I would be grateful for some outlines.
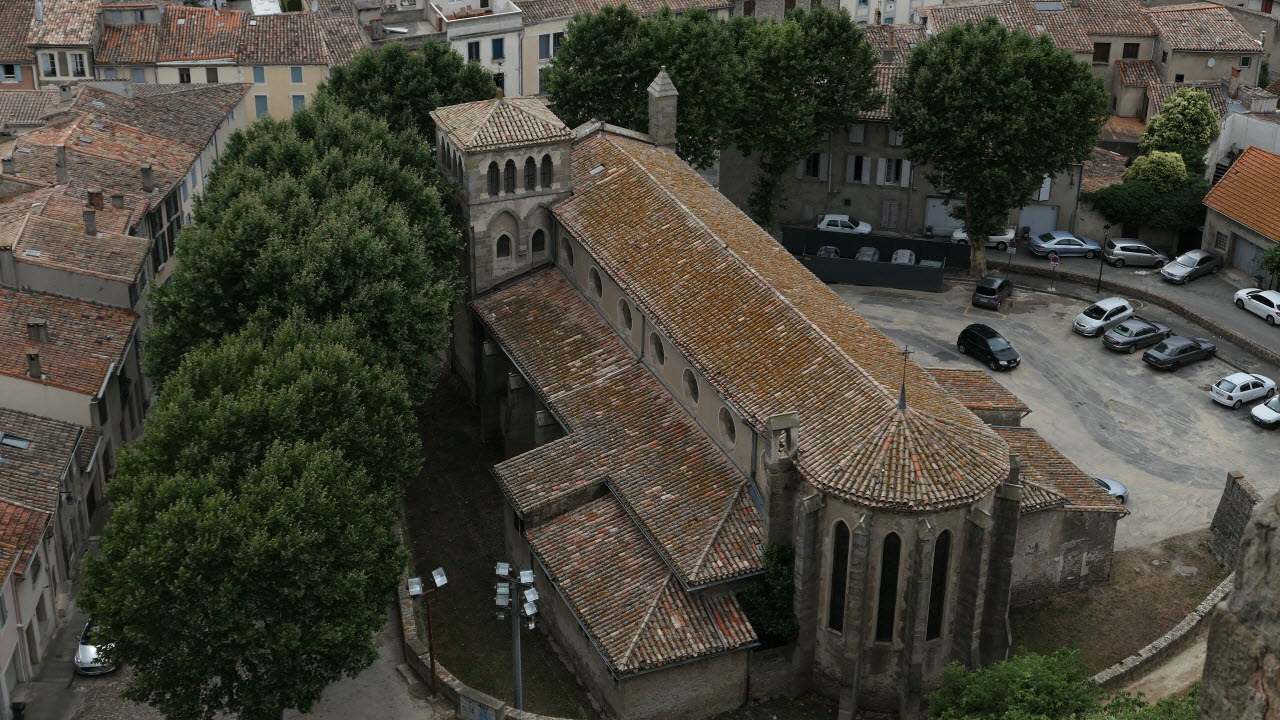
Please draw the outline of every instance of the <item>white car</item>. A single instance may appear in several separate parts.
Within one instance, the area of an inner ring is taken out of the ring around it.
[[[1273,396],[1269,400],[1254,407],[1251,412],[1252,421],[1264,427],[1273,428],[1280,425],[1280,396]]]
[[[1011,227],[1005,230],[1002,234],[994,235],[987,238],[986,247],[1004,251],[1008,245],[1014,238],[1016,231]],[[969,244],[968,235],[963,225],[952,232],[952,241],[961,244]]]
[[[1275,326],[1280,319],[1280,291],[1270,290],[1261,290],[1257,288],[1245,288],[1235,293],[1234,303],[1238,308],[1246,310],[1265,319],[1270,325]]]
[[[1220,404],[1237,409],[1243,404],[1261,398],[1270,398],[1276,394],[1276,383],[1269,378],[1259,375],[1244,373],[1235,373],[1220,380],[1210,388],[1211,398]]]
[[[829,214],[823,216],[816,228],[823,231],[856,234],[871,234],[871,226],[865,222],[861,222],[846,215]]]
[[[1073,319],[1072,329],[1076,332],[1087,337],[1096,337],[1134,316],[1134,309],[1131,302],[1119,297],[1112,297],[1101,300],[1087,308]]]

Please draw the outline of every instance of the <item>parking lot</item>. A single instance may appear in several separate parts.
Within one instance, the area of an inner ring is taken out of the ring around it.
[[[1207,392],[1213,382],[1240,369],[1279,379],[1274,368],[1229,345],[1219,345],[1219,357],[1185,367],[1174,373],[1159,372],[1144,364],[1141,352],[1130,355],[1108,351],[1099,339],[1081,337],[1070,330],[1071,319],[1088,305],[1087,301],[1020,289],[999,313],[970,307],[971,284],[952,283],[945,293],[929,293],[839,285],[832,288],[895,342],[912,346],[914,360],[925,366],[979,368],[983,365],[956,352],[956,335],[969,323],[984,322],[1002,333],[1022,356],[1022,367],[994,376],[1033,409],[1022,424],[1033,427],[1087,473],[1120,479],[1129,486],[1131,515],[1119,524],[1117,548],[1150,544],[1209,524],[1229,469],[1241,471],[1265,496],[1280,490],[1280,479],[1274,469],[1280,464],[1280,432],[1264,430],[1250,421],[1248,407],[1235,411],[1212,402]],[[1177,334],[1212,337],[1170,311],[1140,304],[1139,315],[1169,325]]]

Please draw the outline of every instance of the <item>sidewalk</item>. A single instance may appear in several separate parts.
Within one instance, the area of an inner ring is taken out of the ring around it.
[[[1280,328],[1269,326],[1263,319],[1233,306],[1233,295],[1240,287],[1238,273],[1229,270],[1196,279],[1184,285],[1176,285],[1163,279],[1158,270],[1151,268],[1116,268],[1106,263],[1102,268],[1102,293],[1094,291],[1101,259],[1061,258],[1059,286],[1067,282],[1087,291],[1086,298],[1109,297],[1130,290],[1136,297],[1128,299],[1152,299],[1200,324],[1218,336],[1225,330],[1229,341],[1244,339],[1271,353],[1271,357],[1263,357],[1270,362],[1280,362]],[[1049,260],[1021,249],[1012,257],[1012,272],[1027,281],[1033,272],[1049,280],[1050,270]],[[988,271],[1002,275],[1010,265],[1008,253],[987,250]],[[1030,282],[1033,287],[1043,287],[1048,283]],[[1189,310],[1200,317],[1189,316],[1183,309]]]
[[[86,698],[82,690],[72,687],[74,676],[73,660],[78,646],[79,635],[87,619],[72,600],[63,625],[56,630],[46,650],[46,654],[34,679],[19,686],[14,696],[27,703],[24,720],[69,720],[80,708]]]

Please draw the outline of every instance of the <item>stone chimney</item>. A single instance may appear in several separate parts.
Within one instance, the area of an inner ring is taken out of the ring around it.
[[[86,208],[82,213],[85,230],[85,234],[89,236],[97,236],[96,217],[96,210],[92,208]]]
[[[875,26],[881,24],[882,14],[881,10],[878,7],[875,12],[874,22]]]
[[[29,340],[39,342],[48,342],[47,320],[40,318],[28,318],[27,323],[27,336]]]
[[[56,161],[55,165],[56,173],[56,181],[60,184],[67,183],[69,179],[69,175],[67,166],[66,145],[58,145],[56,149]]]
[[[144,163],[140,169],[141,173],[142,187],[145,192],[151,192],[155,189],[153,169],[151,163]]]
[[[11,154],[0,159],[0,170],[3,174],[12,175],[16,174],[16,165],[14,157]]]
[[[124,195],[119,193],[114,193],[111,197],[111,204],[113,208],[118,209],[124,209]]]
[[[28,367],[27,376],[40,380],[43,376],[41,370],[39,353],[38,349],[33,348],[29,348],[26,352],[28,363]]]
[[[44,9],[42,0],[35,0],[33,11],[35,21],[39,22],[43,22],[45,18],[44,13]]]
[[[380,40],[385,38],[386,34],[383,18],[379,18],[370,19],[370,36],[372,40]]]
[[[103,195],[102,189],[97,187],[87,189],[87,198],[86,205],[89,207],[100,210],[104,208]]]
[[[1234,99],[1237,98],[1241,81],[1240,78],[1241,72],[1239,67],[1233,67],[1231,70],[1231,74],[1227,91],[1228,96]]]
[[[658,74],[647,89],[648,97],[649,134],[658,147],[675,147],[676,141],[678,91],[663,66]]]
[[[66,84],[58,86],[59,94],[59,100],[64,103],[71,102],[73,98],[72,93],[71,86]]]

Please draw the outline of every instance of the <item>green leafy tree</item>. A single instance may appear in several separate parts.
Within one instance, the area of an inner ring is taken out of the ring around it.
[[[271,446],[261,464],[238,476],[222,463],[179,474],[121,472],[112,483],[113,517],[104,534],[100,555],[86,559],[86,579],[78,602],[94,617],[109,660],[129,665],[132,672],[124,697],[153,705],[172,720],[208,720],[229,715],[247,720],[277,720],[288,707],[308,711],[332,681],[357,674],[377,656],[374,634],[385,622],[385,601],[404,564],[392,526],[396,518],[391,490],[372,488],[369,477],[334,450],[301,442]]]
[[[1176,230],[1196,228],[1202,225],[1205,214],[1203,199],[1210,187],[1202,176],[1189,174],[1181,185],[1168,192],[1161,192],[1154,186],[1146,181],[1135,179],[1112,185],[1090,193],[1081,194],[1081,199],[1089,203],[1108,220],[1113,223]]]
[[[1176,152],[1184,150],[1203,155],[1210,145],[1218,136],[1220,117],[1218,111],[1214,109],[1209,94],[1200,88],[1180,88],[1163,103],[1160,113],[1149,120],[1139,140],[1139,150],[1144,154],[1159,150]]]
[[[1280,274],[1280,245],[1273,245],[1264,252],[1260,259],[1259,268],[1265,271],[1270,275],[1274,276]]]
[[[944,194],[958,201],[951,214],[963,221],[971,241],[971,273],[986,274],[985,239],[1005,227],[1010,213],[1028,203],[1047,175],[1055,175],[1089,156],[1107,114],[1107,94],[1086,63],[1077,62],[1069,52],[1055,48],[1047,34],[1033,37],[1024,32],[1007,30],[993,18],[947,29],[913,50],[889,104],[891,123],[903,133],[908,158],[919,166],[928,164],[927,179]]]
[[[379,49],[362,51],[347,66],[335,66],[326,82],[320,86],[316,97],[332,100],[352,108],[361,109],[384,121],[395,131],[412,130],[434,144],[435,128],[429,113],[439,107],[492,98],[496,89],[492,74],[477,64],[467,62],[447,44],[429,43],[410,51],[401,43],[388,43]]]
[[[793,610],[794,584],[793,576],[794,562],[792,549],[784,545],[770,544],[764,550],[765,574],[761,580],[738,595],[744,612],[764,647],[776,647],[786,644],[796,637],[799,627]]]
[[[1123,181],[1140,180],[1148,183],[1160,192],[1167,192],[1181,186],[1187,179],[1187,170],[1182,155],[1175,152],[1154,151],[1149,154],[1137,157],[1122,175]]]
[[[337,449],[380,487],[393,487],[414,477],[420,468],[420,447],[406,383],[399,373],[376,364],[377,346],[359,333],[351,320],[341,319],[321,326],[298,315],[278,323],[261,316],[238,334],[226,336],[191,352],[164,388],[143,437],[121,456],[122,468],[160,474],[199,473],[217,461],[236,475],[261,462],[274,442],[306,441]]]
[[[1026,653],[971,672],[958,663],[953,663],[945,669],[938,690],[929,696],[929,717],[941,720],[1064,720],[1084,717],[1100,709],[1101,689],[1086,671],[1079,651],[1061,650],[1049,655]]]

